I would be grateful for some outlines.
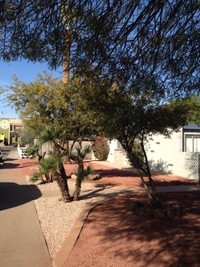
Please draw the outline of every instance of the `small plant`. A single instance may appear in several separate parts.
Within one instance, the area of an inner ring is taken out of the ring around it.
[[[80,147],[75,147],[76,151],[72,153],[71,152],[70,158],[75,161],[78,165],[77,174],[74,193],[73,194],[73,200],[77,201],[79,199],[79,195],[80,195],[82,181],[90,174],[94,171],[93,170],[92,168],[88,166],[86,170],[84,167],[84,162],[83,164],[84,159],[89,152],[90,154],[91,149],[90,146],[86,147],[83,150],[80,145]]]
[[[52,182],[53,180],[51,168],[52,164],[52,159],[44,159],[46,152],[42,153],[40,151],[40,146],[38,145],[35,145],[28,147],[25,151],[29,158],[38,158],[40,169],[39,167],[39,172],[33,174],[31,178],[31,181],[35,182],[41,179],[43,183],[46,182]],[[45,176],[45,180],[44,178]]]
[[[107,160],[109,152],[109,146],[106,138],[102,136],[98,136],[95,140],[95,142],[93,148],[94,154],[96,158],[102,161],[103,161]]]
[[[42,183],[46,182],[43,180],[43,174],[40,172],[36,172],[34,173],[33,174],[30,179],[30,181],[35,182],[40,181],[38,180],[42,180]]]
[[[51,157],[47,159],[41,159],[40,162],[40,167],[38,172],[36,172],[32,175],[30,180],[33,182],[35,182],[39,180],[41,180],[43,184],[44,183],[53,182],[53,172],[56,167],[55,166],[55,159],[52,157]]]

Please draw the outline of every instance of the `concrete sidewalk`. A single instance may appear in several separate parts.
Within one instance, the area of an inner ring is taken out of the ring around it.
[[[16,150],[11,150],[8,154],[4,165],[0,167],[0,235],[1,239],[0,244],[0,267],[51,267],[51,261],[38,219],[33,201],[31,195],[30,188],[27,184],[23,171],[18,160],[16,160],[18,157]],[[37,197],[41,196],[38,189]]]

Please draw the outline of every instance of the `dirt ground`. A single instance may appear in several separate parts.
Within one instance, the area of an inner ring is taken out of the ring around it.
[[[147,199],[145,195],[137,194],[123,198],[114,199],[101,204],[96,207],[92,210],[84,224],[82,231],[64,267],[88,267],[92,266],[99,267],[178,267],[186,266],[199,267],[200,263],[200,192],[189,192],[185,193],[176,193],[160,194],[160,198],[167,203],[177,205],[181,207],[181,214],[178,216],[161,219],[145,216],[137,216],[130,208],[131,201],[139,201]],[[133,170],[128,169],[122,170],[111,168],[108,166],[92,162],[90,164],[103,178],[94,183],[121,185],[138,189],[142,187],[140,180],[136,175]],[[162,186],[177,185],[195,184],[195,181],[176,176],[168,175],[154,175],[154,180],[157,186],[162,185]]]
[[[187,266],[196,267],[200,266],[200,196],[199,192],[185,193],[163,194],[163,196],[167,201],[181,204],[182,208],[182,214],[176,217],[160,219],[156,219],[152,217],[139,216],[130,210],[129,204],[131,200],[141,200],[141,195],[130,196],[126,198],[114,199],[106,202],[94,208],[87,218],[82,231],[66,263],[65,267],[88,267],[92,266],[99,267],[144,267],[148,266],[153,267],[178,267]]]

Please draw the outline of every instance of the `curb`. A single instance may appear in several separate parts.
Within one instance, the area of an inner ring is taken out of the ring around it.
[[[55,267],[62,267],[67,266],[67,259],[73,248],[80,235],[80,234],[89,215],[93,210],[95,207],[115,197],[111,193],[110,197],[109,195],[106,196],[102,199],[92,203],[88,203],[86,206],[79,215],[70,232],[66,238],[61,248],[56,255],[52,260],[52,266]]]
[[[83,210],[78,217],[70,232],[64,242],[64,243],[61,248],[58,252],[56,256],[52,261],[52,266],[55,267],[61,267],[65,266],[66,261],[74,246],[79,237],[85,223],[85,222],[89,215],[95,207],[108,200],[108,199],[104,200],[100,200],[96,202],[88,204]]]

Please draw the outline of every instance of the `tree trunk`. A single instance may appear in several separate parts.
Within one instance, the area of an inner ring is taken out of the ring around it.
[[[47,182],[48,183],[53,182],[53,178],[51,174],[52,173],[47,173],[49,174],[44,174],[45,178]]]
[[[84,177],[83,178],[84,172],[84,166],[82,161],[79,161],[78,164],[78,172],[75,185],[75,190],[73,194],[73,200],[76,201],[80,198],[79,197],[80,194],[82,181]]]
[[[142,151],[142,155],[143,159],[142,160],[136,156],[132,150],[134,141],[133,143],[133,139],[131,143],[127,142],[120,142],[127,153],[129,159],[133,167],[134,166],[137,170],[138,172],[144,188],[147,194],[148,199],[150,204],[153,210],[155,206],[156,208],[157,203],[160,202],[157,196],[156,191],[156,190],[153,179],[151,175],[151,171],[148,162],[148,160],[144,145],[144,140],[142,135],[140,145]],[[145,181],[144,176],[148,178],[148,182]]]
[[[74,201],[78,201],[79,199],[79,197],[81,189],[81,180],[79,176],[77,176],[75,186],[75,190],[73,194],[73,199]]]
[[[71,38],[70,27],[68,27],[66,28],[65,39],[65,47],[63,57],[63,72],[62,79],[63,83],[67,84],[68,86],[69,82],[69,73],[70,57],[70,52],[71,42]]]
[[[57,177],[56,179],[61,192],[63,201],[66,202],[70,202],[71,198],[70,200],[69,186],[68,188],[67,176],[65,172],[64,166],[62,165],[57,173],[55,173],[56,177]]]

